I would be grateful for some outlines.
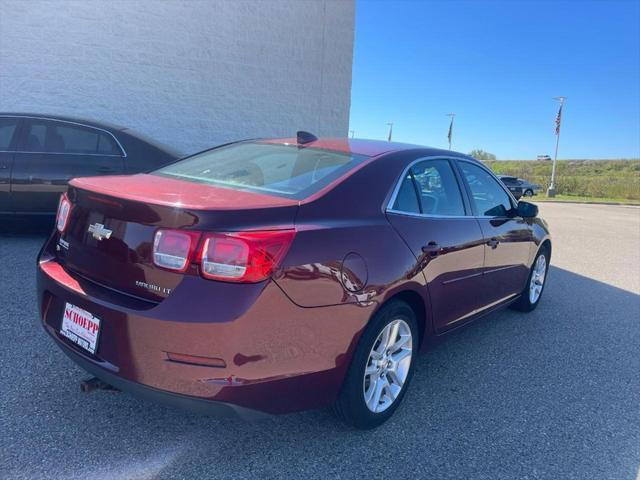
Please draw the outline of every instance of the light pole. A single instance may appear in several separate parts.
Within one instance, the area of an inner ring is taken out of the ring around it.
[[[550,183],[547,192],[547,197],[555,197],[556,192],[555,185],[555,179],[557,160],[559,142],[561,125],[561,120],[563,107],[566,97],[562,96],[554,97],[554,99],[559,101],[560,105],[556,118],[556,128],[555,132],[557,137],[556,142],[555,153],[552,167],[552,171]]]
[[[448,138],[449,150],[451,150],[452,144],[452,136],[454,119],[456,115],[455,113],[450,113],[445,116],[447,116],[451,117],[450,125],[449,127],[448,134]]]
[[[392,122],[385,124],[389,126],[388,141],[391,142],[392,140],[392,134],[393,124]]]

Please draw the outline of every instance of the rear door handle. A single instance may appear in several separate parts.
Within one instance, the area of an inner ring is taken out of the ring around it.
[[[438,255],[442,250],[441,246],[436,242],[435,241],[431,241],[426,245],[422,246],[422,251],[432,257],[434,257]]]
[[[112,168],[108,166],[99,166],[98,169],[99,172],[106,173],[114,172],[115,170]]]
[[[497,238],[494,237],[492,238],[485,243],[493,249],[497,248],[497,247],[500,242]]]

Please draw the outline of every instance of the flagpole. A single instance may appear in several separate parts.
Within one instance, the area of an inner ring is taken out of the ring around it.
[[[553,161],[551,178],[549,188],[548,186],[547,195],[549,197],[555,197],[556,190],[555,189],[555,180],[557,160],[558,151],[560,135],[562,117],[561,117],[563,105],[566,98],[561,96],[559,97],[553,97],[560,102],[559,116],[557,118],[557,135],[554,159]]]
[[[451,119],[448,135],[448,139],[449,149],[450,151],[452,148],[452,136],[454,119],[456,114],[454,113],[450,113],[446,115],[452,118]]]

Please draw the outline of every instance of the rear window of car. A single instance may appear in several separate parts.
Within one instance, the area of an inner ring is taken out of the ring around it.
[[[296,199],[304,199],[341,177],[368,158],[366,156],[293,145],[273,144],[254,142],[243,142],[206,151],[184,159],[152,172],[156,175],[180,179],[193,182],[269,194]]]

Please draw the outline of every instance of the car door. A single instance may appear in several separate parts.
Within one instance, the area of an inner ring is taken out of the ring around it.
[[[12,174],[12,197],[16,211],[32,213],[55,213],[60,194],[66,190],[68,181],[75,177],[118,174],[124,173],[123,152],[112,135],[107,131],[71,122],[37,118],[27,118],[24,125],[21,144],[15,156]]]
[[[483,272],[483,286],[482,291],[484,307],[490,306],[506,300],[521,292],[528,276],[529,270],[528,263],[533,245],[532,229],[526,220],[516,215],[516,204],[503,185],[488,169],[475,162],[458,159],[457,163],[469,194],[473,209],[483,233],[485,244],[485,258]]]
[[[0,213],[9,213],[13,211],[11,200],[11,174],[13,166],[16,145],[19,134],[21,121],[18,117],[0,117]]]
[[[484,240],[479,224],[473,216],[460,187],[460,182],[448,158],[416,160],[406,171],[395,191],[387,211],[389,221],[411,248],[426,279],[436,331],[443,331],[473,314],[477,309],[481,301],[479,294],[484,256]]]

